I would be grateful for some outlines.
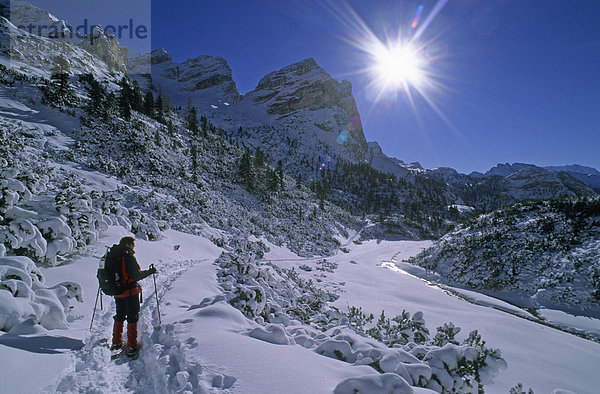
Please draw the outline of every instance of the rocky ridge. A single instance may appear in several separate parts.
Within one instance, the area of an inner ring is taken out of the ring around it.
[[[364,162],[368,150],[359,113],[352,92],[352,87],[349,81],[337,82],[317,64],[314,59],[308,58],[268,74],[260,80],[256,88],[244,96],[239,105],[248,113],[251,106],[257,108],[255,119],[271,117],[279,135],[278,139],[284,140],[287,136],[305,151],[318,152],[331,158],[339,157],[352,162]]]

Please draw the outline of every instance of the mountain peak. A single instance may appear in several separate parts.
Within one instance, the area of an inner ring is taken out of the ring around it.
[[[321,69],[313,58],[307,58],[284,67],[279,70],[271,72],[263,77],[259,82],[255,90],[267,90],[291,84],[300,79],[306,79],[308,78],[307,74],[314,70],[318,70],[315,76],[318,78],[324,78],[328,77],[331,78],[322,68]]]
[[[316,68],[320,68],[314,58],[310,57],[284,67],[281,71],[296,71],[303,75],[311,70]]]
[[[168,61],[172,61],[172,56],[163,48],[159,48],[151,51],[150,55],[151,59],[151,64],[158,64],[163,63]]]

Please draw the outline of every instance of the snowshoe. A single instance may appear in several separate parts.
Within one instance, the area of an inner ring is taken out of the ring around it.
[[[139,344],[135,347],[128,347],[125,351],[126,355],[128,359],[133,360],[137,359],[139,355],[139,351],[141,346]]]

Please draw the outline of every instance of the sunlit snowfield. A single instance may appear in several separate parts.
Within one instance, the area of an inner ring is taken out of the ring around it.
[[[144,346],[139,360],[129,363],[110,361],[110,351],[100,343],[111,334],[114,305],[108,297],[104,297],[104,310],[98,310],[90,333],[89,328],[97,287],[94,275],[97,261],[105,246],[111,244],[127,233],[122,228],[112,227],[107,235],[71,263],[43,271],[49,284],[67,277],[82,283],[85,302],[76,306],[77,319],[67,330],[42,331],[27,335],[1,337],[0,356],[12,362],[4,364],[2,378],[6,392],[68,391],[128,392],[143,388],[185,386],[194,374],[213,392],[265,393],[270,392],[320,393],[331,392],[340,381],[351,376],[377,373],[367,366],[355,366],[322,356],[297,344],[273,344],[273,338],[257,339],[248,335],[257,325],[224,301],[217,283],[215,261],[221,250],[207,239],[171,231],[165,232],[165,238],[157,242],[137,241],[137,257],[143,266],[153,261],[159,269],[158,288],[163,324],[158,325],[153,285],[149,279],[144,281],[145,299],[142,308],[141,328]],[[462,328],[459,339],[470,331],[477,328],[489,346],[500,349],[509,366],[486,390],[491,393],[504,393],[520,382],[538,392],[550,392],[559,387],[578,393],[592,393],[600,384],[600,377],[595,373],[600,345],[486,306],[478,306],[454,297],[416,277],[380,266],[415,255],[430,242],[384,242],[370,241],[360,245],[348,242],[349,253],[340,253],[326,259],[338,267],[331,272],[303,271],[308,275],[318,275],[322,285],[341,290],[341,298],[334,303],[341,309],[353,304],[377,315],[383,309],[389,315],[399,314],[404,309],[412,313],[422,311],[429,330],[450,321]],[[303,259],[282,248],[273,247],[264,261],[287,267],[315,267],[318,259]],[[166,370],[178,377],[175,386],[163,382]],[[482,296],[492,305],[503,303]]]

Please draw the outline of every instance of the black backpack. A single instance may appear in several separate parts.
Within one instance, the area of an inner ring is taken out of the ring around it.
[[[97,276],[100,288],[104,294],[111,296],[118,295],[122,293],[126,290],[125,285],[121,282],[120,269],[124,259],[108,259],[109,250],[107,252],[101,259],[99,268],[97,272]]]

